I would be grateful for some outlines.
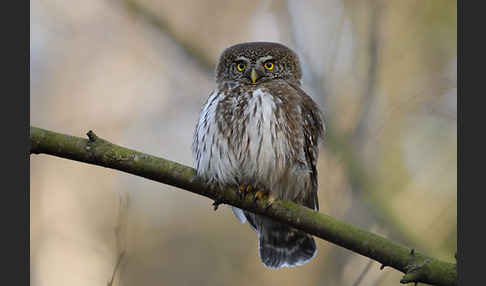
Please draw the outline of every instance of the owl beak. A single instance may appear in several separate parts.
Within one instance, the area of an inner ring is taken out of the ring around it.
[[[259,77],[257,72],[254,67],[251,71],[250,78],[253,84],[256,82]]]

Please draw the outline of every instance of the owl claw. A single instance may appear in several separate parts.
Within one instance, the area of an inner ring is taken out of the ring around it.
[[[256,202],[258,200],[262,200],[266,194],[267,193],[263,190],[258,190],[255,192],[254,199],[253,201]]]
[[[239,185],[238,190],[237,192],[240,199],[244,199],[244,197],[248,194],[253,193],[253,203],[257,203],[259,201],[263,201],[265,210],[267,210],[275,200],[275,198],[271,193],[267,191],[262,189],[258,189],[256,190],[250,185]]]
[[[272,204],[275,200],[276,199],[271,193],[264,190],[257,190],[255,193],[253,201],[255,204],[257,201],[261,201],[264,200],[264,209],[267,210]],[[263,199],[266,197],[266,200]]]
[[[242,199],[243,199],[247,193],[248,193],[252,192],[253,188],[251,185],[245,186],[247,185],[240,185],[238,191],[239,189],[238,194],[241,200]]]
[[[243,199],[244,195],[244,192],[246,188],[244,185],[240,185],[238,189],[238,192],[237,192],[240,199],[240,200]]]
[[[276,199],[276,197],[271,194],[269,194],[267,198],[267,202],[266,200],[264,208],[266,212],[267,211]]]

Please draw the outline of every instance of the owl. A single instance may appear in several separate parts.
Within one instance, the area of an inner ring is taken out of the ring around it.
[[[301,88],[301,68],[297,55],[283,44],[267,42],[252,42],[234,45],[224,50],[219,59],[216,69],[216,88],[209,96],[201,112],[195,129],[192,147],[195,167],[198,177],[215,186],[234,186],[244,195],[252,194],[257,199],[266,198],[288,200],[315,210],[319,209],[317,193],[318,186],[316,165],[320,143],[323,139],[325,131],[323,117],[317,105]],[[243,224],[247,221],[258,237],[259,256],[264,265],[273,269],[296,266],[304,264],[314,257],[317,252],[313,236],[267,217],[249,212],[233,207],[234,214]]]

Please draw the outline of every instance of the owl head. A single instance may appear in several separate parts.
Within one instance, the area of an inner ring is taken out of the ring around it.
[[[301,70],[299,61],[297,55],[290,49],[282,44],[270,42],[251,42],[247,43],[243,43],[232,46],[223,51],[218,62],[216,69],[216,80],[218,84],[227,81],[235,81],[247,84],[255,85],[270,80],[281,79],[300,84],[301,78]]]

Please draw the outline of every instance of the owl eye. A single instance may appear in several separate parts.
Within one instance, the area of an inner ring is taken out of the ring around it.
[[[238,71],[240,71],[240,72],[246,69],[246,64],[244,63],[240,63],[236,65],[238,66],[237,67]]]
[[[266,62],[264,65],[265,69],[268,70],[272,70],[274,68],[274,64],[271,62]]]

